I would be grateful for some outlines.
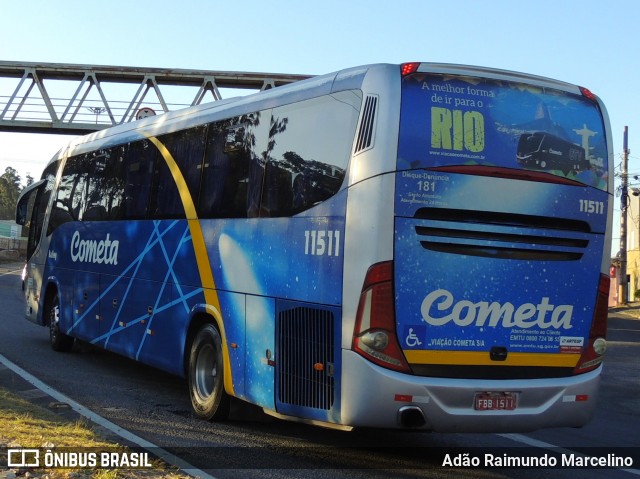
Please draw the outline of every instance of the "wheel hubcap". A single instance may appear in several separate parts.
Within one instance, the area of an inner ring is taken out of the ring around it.
[[[58,325],[59,321],[59,307],[60,306],[56,305],[52,308],[50,320],[50,329],[51,335],[54,339],[55,338],[57,334]]]
[[[217,375],[216,357],[214,348],[210,345],[206,345],[199,351],[196,363],[195,372],[195,382],[197,391],[201,398],[208,398],[213,394]]]

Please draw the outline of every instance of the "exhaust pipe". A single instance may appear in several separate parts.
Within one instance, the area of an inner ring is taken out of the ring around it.
[[[405,406],[398,409],[397,419],[399,426],[406,428],[418,428],[422,427],[426,425],[426,420],[424,414],[421,409],[417,406]]]

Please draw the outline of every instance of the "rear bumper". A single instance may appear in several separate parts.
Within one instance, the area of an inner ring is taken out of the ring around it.
[[[402,374],[379,367],[350,350],[343,350],[342,356],[343,378],[350,378],[342,384],[341,418],[343,424],[357,427],[404,428],[409,427],[440,432],[522,432],[551,427],[577,427],[585,425],[592,418],[596,406],[601,366],[594,371],[573,377],[523,380],[492,380],[432,378]],[[507,391],[516,392],[518,397],[516,410],[508,411],[478,411],[474,409],[475,394],[484,391]],[[414,418],[422,412],[424,423],[410,421],[410,426],[400,424],[403,411],[410,411],[410,418]]]

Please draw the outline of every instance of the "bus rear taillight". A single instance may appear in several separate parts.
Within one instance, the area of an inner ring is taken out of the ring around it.
[[[610,283],[610,278],[605,275],[601,275],[599,285],[594,315],[590,331],[587,347],[582,354],[578,363],[574,370],[574,374],[581,374],[592,370],[598,367],[601,363],[607,348],[606,338],[608,310],[608,299]]]
[[[581,94],[590,101],[597,102],[597,98],[595,94],[588,89],[583,87],[579,87]]]
[[[396,333],[394,292],[393,281],[393,261],[375,264],[367,271],[362,290],[357,311],[352,348],[356,352],[371,361],[383,367],[407,373],[411,372],[399,345]]]
[[[420,66],[420,62],[412,62],[408,63],[405,63],[401,65],[401,74],[403,77],[416,72]]]

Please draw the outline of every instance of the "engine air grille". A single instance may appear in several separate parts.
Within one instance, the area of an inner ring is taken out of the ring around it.
[[[366,99],[363,113],[358,134],[354,153],[358,153],[369,148],[373,145],[373,137],[377,106],[378,100],[377,96],[369,95]]]
[[[278,382],[278,399],[283,403],[319,409],[330,410],[334,401],[334,315],[330,311],[303,307],[298,307],[283,311],[278,315],[278,358],[277,362]]]
[[[576,220],[491,212],[438,209],[425,209],[418,210],[415,217],[421,219],[429,220],[427,224],[415,226],[415,230],[423,248],[432,251],[453,254],[516,260],[541,261],[575,261],[580,260],[589,244],[589,239],[584,233],[591,232],[588,223]]]

